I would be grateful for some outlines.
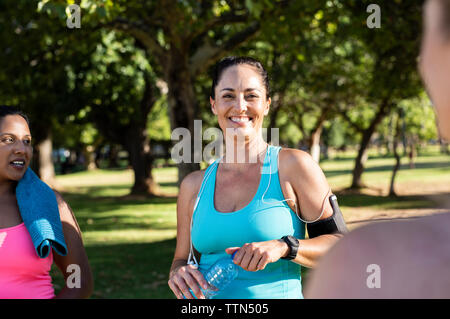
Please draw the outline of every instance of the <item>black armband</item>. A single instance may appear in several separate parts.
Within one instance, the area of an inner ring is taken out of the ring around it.
[[[338,205],[336,196],[332,194],[329,198],[330,203],[333,210],[333,214],[329,217],[312,223],[307,223],[307,227],[309,238],[313,238],[321,235],[328,234],[339,233],[344,234],[348,232],[342,213]]]

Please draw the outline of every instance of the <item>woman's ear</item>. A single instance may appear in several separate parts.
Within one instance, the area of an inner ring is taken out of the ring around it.
[[[265,107],[264,114],[265,116],[268,115],[270,108],[271,100],[270,96],[267,100],[266,105],[266,109]]]
[[[217,112],[215,108],[215,101],[211,96],[210,99],[211,109],[213,113],[213,114],[217,115]]]

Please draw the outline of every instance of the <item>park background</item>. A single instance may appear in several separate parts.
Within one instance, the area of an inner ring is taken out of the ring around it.
[[[422,1],[379,1],[379,22],[368,7],[373,1],[307,0],[303,1],[275,0],[216,1],[180,0],[143,1],[66,1],[0,0],[0,103],[20,107],[30,117],[34,151],[32,167],[50,185],[61,192],[72,208],[79,223],[95,280],[94,298],[174,298],[166,282],[176,243],[176,199],[179,182],[191,171],[206,167],[207,163],[174,163],[170,158],[172,130],[183,127],[194,133],[194,119],[202,119],[203,129],[218,125],[208,105],[212,65],[227,55],[246,55],[260,59],[270,74],[272,105],[263,127],[279,128],[279,145],[306,150],[318,161],[338,199],[349,229],[373,222],[410,218],[444,212],[439,206],[450,193],[449,146],[439,138],[435,115],[417,70],[421,31]],[[81,6],[79,28],[74,25],[76,13],[68,8],[72,3]],[[63,286],[62,276],[53,268],[55,289]]]

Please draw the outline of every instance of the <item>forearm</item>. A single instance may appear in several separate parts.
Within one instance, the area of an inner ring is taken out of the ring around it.
[[[175,258],[172,263],[169,273],[169,277],[171,276],[172,272],[179,268],[179,267],[187,265],[187,260],[185,259],[181,259]]]
[[[296,258],[292,260],[294,262],[306,267],[311,268],[315,266],[319,258],[327,252],[329,248],[335,244],[343,235],[337,234],[326,234],[310,239],[299,240],[299,247]]]

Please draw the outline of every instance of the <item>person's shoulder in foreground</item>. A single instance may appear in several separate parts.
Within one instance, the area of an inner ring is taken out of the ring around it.
[[[380,222],[361,227],[353,231],[340,240],[319,263],[319,267],[312,271],[305,293],[305,298],[450,298],[450,212],[406,221]]]

